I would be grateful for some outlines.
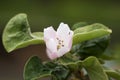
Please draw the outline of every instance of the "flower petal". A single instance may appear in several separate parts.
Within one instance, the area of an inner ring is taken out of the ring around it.
[[[50,40],[46,41],[47,53],[48,57],[51,59],[57,58],[58,57],[57,52],[57,46],[55,45],[57,45],[55,40],[53,39],[48,39]]]
[[[61,23],[60,24],[57,30],[57,34],[58,36],[62,36],[64,38],[69,34],[70,30],[69,26],[67,24]]]
[[[54,38],[55,38],[56,34],[56,32],[52,26],[51,27],[45,28],[44,31],[44,40],[47,41],[49,40],[47,39]]]
[[[58,58],[58,55],[56,53],[52,53],[51,51],[47,49],[47,53],[48,57],[52,60]]]
[[[58,57],[60,57],[64,55],[65,54],[70,51],[67,47],[62,47],[62,48],[58,50],[57,55],[58,53]]]
[[[70,31],[70,34],[67,36],[66,37],[64,40],[65,45],[70,49],[71,49],[72,45],[73,33],[74,35],[73,31]]]
[[[46,43],[46,45],[47,49],[48,49],[52,52],[57,52],[57,46],[55,45],[57,45],[55,40],[53,39],[49,39]]]

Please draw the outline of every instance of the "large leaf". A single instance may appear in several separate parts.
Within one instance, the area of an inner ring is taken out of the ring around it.
[[[44,77],[51,76],[51,72],[47,67],[43,65],[41,61],[38,57],[34,56],[35,57],[31,57],[26,64],[24,69],[24,73],[23,77],[24,75],[24,80],[34,80]]]
[[[111,29],[110,29],[103,25],[98,23],[94,23],[96,24],[89,25],[82,27],[78,28],[75,30],[74,31],[73,41],[73,45],[77,44],[81,42],[96,38],[106,35],[110,34],[112,32]]]
[[[78,53],[76,54],[80,55],[81,59],[83,59],[89,56],[93,56],[100,57],[102,55],[103,55],[104,52],[108,46],[110,39],[110,35],[105,35],[107,36],[104,36],[90,40],[83,42],[73,46],[72,51],[70,52],[74,53]]]
[[[100,80],[108,80],[108,78],[101,65],[97,59],[98,58],[92,57],[88,57],[88,58],[84,60],[83,65],[87,72],[89,76],[90,80],[97,80],[95,79]]]
[[[48,62],[42,63],[40,59],[38,57],[34,56],[35,57],[31,57],[26,64],[24,68],[24,80],[34,80],[39,79],[45,77],[51,76],[52,78],[52,80],[66,80],[67,77],[69,73],[69,70],[65,67],[61,65],[56,64],[52,62]]]
[[[27,18],[27,15],[25,14],[19,14],[17,15],[10,20],[6,26],[4,30],[2,38],[5,49],[9,52],[10,52],[19,48],[22,48],[32,44],[37,44],[44,43],[43,38],[43,34],[42,32],[34,33],[32,35],[30,28]]]

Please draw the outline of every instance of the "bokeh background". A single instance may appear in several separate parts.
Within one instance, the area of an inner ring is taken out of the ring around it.
[[[2,40],[1,39],[3,30],[5,26],[9,20],[11,18],[15,15],[19,13],[26,13],[28,16],[29,22],[32,29],[32,31],[43,31],[44,27],[47,27],[53,25],[54,27],[58,27],[59,23],[62,22],[69,24],[69,26],[71,26],[76,23],[79,22],[97,23],[101,23],[109,27],[113,30],[113,32],[111,36],[111,50],[116,50],[116,54],[117,52],[119,55],[120,48],[119,43],[120,45],[120,1],[118,0],[0,0],[0,80],[23,80],[23,68],[25,63],[29,57],[33,55],[37,55],[43,59],[41,60],[46,60],[48,59],[45,53],[45,45],[35,45],[27,47],[26,48],[17,50],[10,53],[7,53],[4,48],[2,44]]]

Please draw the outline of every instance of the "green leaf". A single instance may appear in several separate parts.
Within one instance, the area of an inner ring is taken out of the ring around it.
[[[42,32],[34,33],[32,35],[30,28],[30,27],[28,23],[27,16],[26,14],[19,14],[15,16],[9,21],[4,30],[2,38],[3,44],[5,48],[8,52],[10,52],[17,49],[25,47],[32,44],[39,44],[44,43],[43,38],[43,34]]]
[[[77,23],[72,26],[72,30],[74,30],[78,28],[83,27],[89,24],[86,22],[79,22]]]
[[[66,80],[67,77],[69,73],[69,70],[65,67],[61,65],[55,64],[57,63],[49,62],[42,63],[40,59],[36,56],[32,57],[31,57],[26,64],[24,68],[24,80],[34,80],[39,79],[45,77],[51,76],[52,78],[52,80]]]
[[[54,76],[56,80],[66,80],[69,74],[69,70],[68,70],[64,67],[60,65],[56,67],[52,72],[52,73]]]
[[[117,80],[120,80],[120,72],[118,72],[112,69],[108,68],[106,70],[106,67],[104,71],[107,73],[108,76],[113,78]]]
[[[116,58],[112,55],[108,55],[108,53],[106,53],[102,55],[99,57],[105,60],[114,60]]]
[[[96,57],[88,57],[88,58],[84,60],[83,65],[87,72],[89,76],[90,80],[97,80],[95,79],[100,80],[108,80],[108,78],[101,65],[97,59]]]
[[[96,38],[110,34],[112,32],[111,29],[110,29],[103,25],[98,23],[94,23],[96,24],[89,25],[82,27],[78,28],[75,30],[74,31],[73,41],[73,45],[77,44],[81,42]]]
[[[101,57],[99,56],[103,55],[104,52],[108,46],[110,41],[110,35],[105,35],[107,36],[104,36],[90,40],[83,42],[73,46],[72,51],[70,52],[78,54],[81,58],[82,59],[83,59],[89,56],[92,56]]]
[[[24,75],[24,80],[34,80],[44,77],[51,76],[51,72],[53,71],[50,71],[47,67],[43,65],[40,59],[36,56],[32,57],[31,57],[26,64],[24,68],[24,73],[23,77]]]
[[[62,57],[58,59],[58,63],[60,63],[60,64],[68,67],[71,71],[75,71],[76,69],[76,71],[81,69],[81,66],[80,66],[82,63],[83,62],[77,59],[75,60],[76,57],[73,56],[69,56],[71,57],[64,55],[66,56],[62,56]],[[68,54],[68,53],[67,52],[67,54]]]
[[[92,57],[89,57],[82,61],[79,60],[75,61],[70,62],[72,61],[68,62],[68,60],[66,63],[66,60],[62,61],[61,64],[66,66],[70,68],[71,69],[76,71],[77,70],[81,70],[81,68],[85,68],[89,76],[90,80],[97,80],[95,79],[100,80],[108,80],[108,78],[106,74],[103,69],[103,68],[100,63],[96,57],[90,56]]]
[[[44,65],[48,68],[49,68],[50,71],[52,71],[51,74],[52,76],[53,74],[52,79],[53,80],[66,80],[69,74],[69,69],[62,65],[60,65],[56,63],[50,62],[46,62]]]

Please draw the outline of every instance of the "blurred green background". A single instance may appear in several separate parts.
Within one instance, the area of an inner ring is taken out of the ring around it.
[[[28,16],[29,22],[32,29],[32,31],[43,31],[43,28],[46,27],[53,25],[53,26],[58,27],[59,23],[62,22],[69,24],[70,27],[74,24],[78,22],[98,23],[101,23],[109,27],[113,30],[111,44],[111,46],[118,45],[120,41],[120,1],[114,0],[1,0],[0,3],[0,34],[2,37],[2,33],[4,28],[6,24],[9,20],[11,18],[15,15],[19,13],[26,13]],[[44,60],[48,59],[45,56],[39,53],[45,53],[45,46],[43,45],[30,46],[26,48],[18,50],[15,51],[10,54],[5,54],[7,53],[3,47],[2,42],[0,39],[0,80],[23,80],[22,76],[23,68],[24,65],[29,56],[33,55],[37,55],[41,57]]]

